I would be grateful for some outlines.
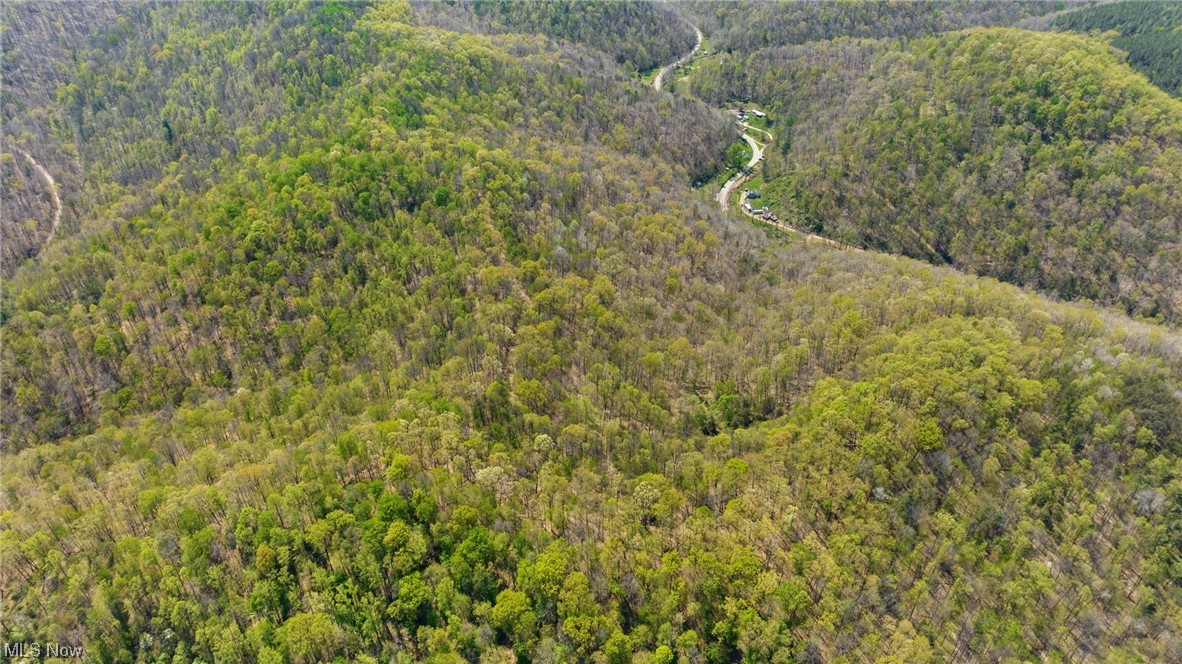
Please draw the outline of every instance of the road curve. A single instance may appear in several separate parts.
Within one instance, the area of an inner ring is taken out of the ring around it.
[[[729,211],[730,196],[735,188],[751,178],[751,170],[763,157],[763,150],[766,145],[761,145],[746,132],[741,137],[751,146],[753,154],[751,158],[744,169],[730,178],[723,186],[716,198],[719,203],[721,210],[725,213]],[[860,249],[844,245],[834,240],[802,230],[780,221],[775,221],[749,213],[745,210],[740,210],[744,215],[757,222],[802,236],[807,241],[819,242],[833,247],[863,251]],[[769,142],[774,140],[774,135],[769,131],[753,127],[745,123],[739,123],[745,131],[756,131],[766,135]]]
[[[54,212],[50,230],[46,238],[42,241],[41,247],[53,240],[58,230],[62,209],[62,205],[58,190],[57,183],[50,173],[42,166],[27,151],[18,148],[18,151],[22,153],[31,166],[38,172],[41,178],[45,181],[46,185],[52,196],[54,204]]]
[[[752,155],[745,168],[727,180],[716,197],[722,211],[726,213],[729,209],[730,196],[735,188],[750,178],[752,169],[762,160],[764,147],[774,141],[774,136],[770,131],[753,127],[746,123],[738,123],[745,132],[740,136],[751,146]],[[849,248],[833,240],[798,229],[782,222],[775,222],[743,212],[745,215],[756,221],[800,235],[806,239],[841,248]],[[665,75],[694,56],[700,48],[703,40],[703,34],[697,26],[693,26],[696,34],[696,42],[692,50],[677,60],[661,68],[654,79],[653,86],[655,90],[660,91]],[[767,138],[767,142],[762,145],[747,132],[758,132]]]
[[[696,37],[696,42],[692,50],[688,53],[672,63],[661,68],[658,72],[654,80],[654,89],[658,91],[661,90],[664,76],[674,68],[682,64],[688,60],[700,49],[703,39],[703,34],[697,26],[694,26]]]
[[[747,179],[749,172],[763,157],[763,147],[758,143],[749,135],[745,133],[741,137],[752,147],[752,156],[743,170],[733,176],[724,184],[717,197],[721,210],[725,213],[729,208],[729,201],[731,193],[735,187]]]

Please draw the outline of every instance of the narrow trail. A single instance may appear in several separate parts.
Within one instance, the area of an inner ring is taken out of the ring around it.
[[[38,172],[45,183],[52,196],[54,204],[54,213],[49,233],[41,243],[42,247],[54,239],[59,227],[62,210],[62,203],[60,198],[56,181],[49,172],[34,159],[31,154],[22,149],[18,148],[25,158]]]
[[[703,39],[703,34],[697,26],[694,26],[696,37],[696,43],[692,50],[688,53],[672,63],[661,68],[658,72],[654,80],[654,89],[658,91],[661,90],[664,76],[678,66],[689,60],[701,47]]]

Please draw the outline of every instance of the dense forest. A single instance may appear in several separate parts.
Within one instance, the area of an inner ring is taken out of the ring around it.
[[[1042,0],[868,0],[857,2],[821,2],[786,0],[720,2],[716,0],[691,0],[681,5],[711,37],[716,50],[728,53],[750,53],[766,47],[794,45],[840,38],[874,38],[917,37],[976,26],[1012,25],[1062,9],[1067,6],[1067,2]]]
[[[17,148],[0,156],[0,186],[4,193],[4,222],[1,226],[3,240],[0,245],[0,272],[7,273],[16,265],[36,253],[37,249],[49,238],[56,209],[50,185],[37,169],[38,164],[27,151]]]
[[[1130,65],[1143,73],[1156,85],[1176,97],[1182,97],[1182,4],[1175,2],[1159,2],[1140,0],[1128,0],[1123,2],[1102,4],[1067,12],[1054,18],[1053,26],[1085,33],[1114,31],[1118,34],[1112,39],[1113,45],[1128,53]]]
[[[1182,338],[1176,330],[903,257],[810,244],[728,217],[690,184],[723,168],[736,131],[707,101],[654,91],[635,76],[650,45],[606,39],[577,27],[621,24],[638,33],[682,32],[665,7],[302,3],[122,4],[92,22],[69,54],[45,64],[65,71],[15,114],[74,155],[63,193],[77,211],[70,226],[1,284],[0,628],[6,641],[81,644],[92,660],[118,662],[693,662],[1182,661]],[[1118,135],[1124,169],[1095,178],[1079,156],[1081,197],[1129,176],[1141,210],[1167,209],[1176,194],[1176,104],[1139,78],[1104,78],[1120,67],[1108,47],[1081,37],[1049,35],[1061,58],[1029,61],[1022,32],[981,31],[901,43],[848,41],[778,48],[762,74],[838,119],[865,112],[850,98],[870,80],[888,99],[872,130],[893,151],[938,120],[965,160],[980,146],[972,100],[1008,92],[998,120],[1018,133],[1050,97],[1070,111],[1055,119],[1106,160]],[[821,219],[826,189],[788,166],[810,120],[780,100],[769,175],[780,169],[809,218]],[[1064,157],[1051,133],[1027,136],[1030,168]],[[1051,67],[1082,54],[1077,77],[1097,89],[1079,101]],[[737,56],[702,64],[690,88],[703,96]],[[887,203],[850,184],[840,210]],[[899,81],[931,80],[939,114]],[[30,24],[5,17],[6,37],[30,47]],[[1102,90],[1113,117],[1076,116]],[[998,74],[972,54],[1005,52],[1012,62]],[[792,57],[832,63],[821,71],[792,70]],[[1019,63],[1032,88],[1002,88]],[[837,126],[829,138],[844,147],[859,138]],[[1048,166],[1030,181],[1046,184],[1060,173]]]
[[[475,0],[468,2],[449,0],[436,0],[414,4],[417,18],[439,26],[495,33],[535,33],[586,45],[612,56],[617,63],[638,71],[655,69],[689,50],[696,43],[692,24],[669,2],[554,2],[546,0]]]
[[[1062,295],[1118,305],[1133,314],[1177,320],[1182,311],[1182,106],[1123,63],[1121,55],[1103,42],[1071,35],[996,28],[965,31],[911,41],[843,41],[762,50],[748,56],[726,55],[704,61],[691,79],[694,93],[719,103],[727,99],[756,99],[772,105],[781,128],[766,166],[770,192],[798,224],[849,242],[947,264]]]
[[[330,2],[323,7],[300,3],[280,12],[274,3],[235,3],[229,7],[193,2],[176,6],[146,3],[121,5],[118,17],[99,12],[110,3],[69,14],[77,19],[64,53],[56,60],[33,57],[54,27],[51,13],[39,2],[4,6],[14,28],[6,33],[5,78],[18,87],[52,92],[5,100],[6,145],[33,152],[60,179],[68,210],[90,210],[88,222],[141,213],[159,199],[153,192],[162,172],[200,182],[220,178],[218,164],[244,151],[260,153],[291,146],[291,126],[318,136],[325,118],[317,109],[336,95],[346,73],[376,62],[377,52],[349,48],[345,41],[357,8]],[[584,111],[582,131],[612,131],[620,118],[628,114],[649,119],[651,125],[617,130],[613,140],[636,146],[643,155],[658,145],[680,152],[673,157],[699,178],[717,169],[722,158],[711,145],[730,130],[698,114],[708,112],[701,106],[664,98],[660,111],[639,114],[639,107],[656,103],[616,86],[611,99],[584,95],[598,106]],[[673,44],[687,29],[683,19],[674,26],[646,3],[566,5],[538,3],[545,7],[585,8],[570,23],[599,7],[633,7],[633,11],[603,12],[619,21],[650,19],[651,39]],[[5,196],[6,220],[46,222],[45,207]],[[608,75],[602,52],[570,50],[598,79]],[[45,201],[45,187],[25,176],[13,187],[27,198]],[[19,259],[35,252],[39,237],[22,244]],[[689,125],[655,121],[671,115],[689,119]],[[405,100],[411,113],[422,112],[413,93]],[[603,85],[591,83],[595,95],[608,92]],[[464,24],[462,12],[452,12],[453,23]],[[282,30],[276,29],[277,12],[283,17]],[[432,15],[429,4],[415,9]],[[582,98],[565,102],[577,107]],[[30,146],[30,135],[42,136]],[[689,127],[713,129],[689,132]]]
[[[51,191],[33,164],[39,164],[60,184],[59,191],[68,195],[62,211],[63,225],[76,229],[77,195],[68,196],[79,189],[77,166],[72,140],[62,132],[53,105],[58,88],[65,82],[70,66],[66,64],[77,49],[86,45],[96,26],[116,20],[116,5],[111,2],[82,2],[75,0],[63,0],[54,4],[26,2],[0,4],[0,72],[5,93],[0,96],[0,123],[4,127],[0,143],[0,183],[3,193],[0,197],[0,277],[7,277],[17,265],[35,255],[51,234],[54,215]]]

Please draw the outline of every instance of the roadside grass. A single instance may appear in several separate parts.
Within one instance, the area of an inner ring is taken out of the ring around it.
[[[783,218],[783,212],[778,196],[773,192],[768,192],[766,183],[762,175],[756,175],[736,192],[736,204],[741,205],[742,191],[752,189],[758,191],[761,196],[757,199],[759,207],[767,207],[771,209],[773,213]],[[759,166],[755,167],[758,171]],[[752,204],[757,205],[754,201]]]
[[[772,123],[770,122],[768,117],[762,118],[749,114],[747,124],[757,129],[768,131]]]
[[[727,167],[716,174],[711,181],[715,186],[716,189],[721,187],[733,176],[739,171],[732,167]]]
[[[769,224],[759,222],[755,220],[745,216],[748,221],[762,230],[765,234],[771,238],[784,243],[791,243],[804,241],[803,237],[796,233],[790,232]]]

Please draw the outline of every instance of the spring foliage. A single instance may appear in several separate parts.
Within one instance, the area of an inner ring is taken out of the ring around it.
[[[651,92],[590,50],[529,35],[463,33],[420,23],[407,5],[174,5],[132,10],[138,33],[177,39],[177,69],[90,67],[82,56],[77,76],[134,76],[62,111],[84,156],[144,130],[139,160],[82,161],[88,172],[152,180],[133,165],[173,156],[153,185],[92,198],[85,227],[3,283],[3,530],[0,534],[0,594],[7,640],[80,642],[99,661],[444,661],[944,661],[958,659],[1168,660],[1182,647],[1178,586],[1182,525],[1182,343],[1174,332],[910,260],[773,240],[688,189],[697,172],[716,170],[734,134],[702,103]],[[202,80],[213,48],[276,67],[268,101],[185,88]],[[276,59],[269,45],[296,26],[322,31],[305,59]],[[169,133],[156,121],[105,124],[104,113],[134,102],[168,107]],[[231,134],[197,123],[198,108],[215,108]],[[232,109],[255,104],[267,111],[251,124]],[[166,51],[130,49],[129,63]],[[211,155],[203,131],[227,142]]]
[[[1182,310],[1182,224],[1182,106],[1120,60],[1124,57],[1100,39],[993,27],[904,42],[832,42],[782,48],[709,60],[693,78],[694,91],[708,98],[756,99],[772,105],[781,121],[777,149],[769,150],[766,187],[796,223],[852,243],[948,264],[1074,299],[1085,298],[1121,307],[1131,314],[1176,320]]]

